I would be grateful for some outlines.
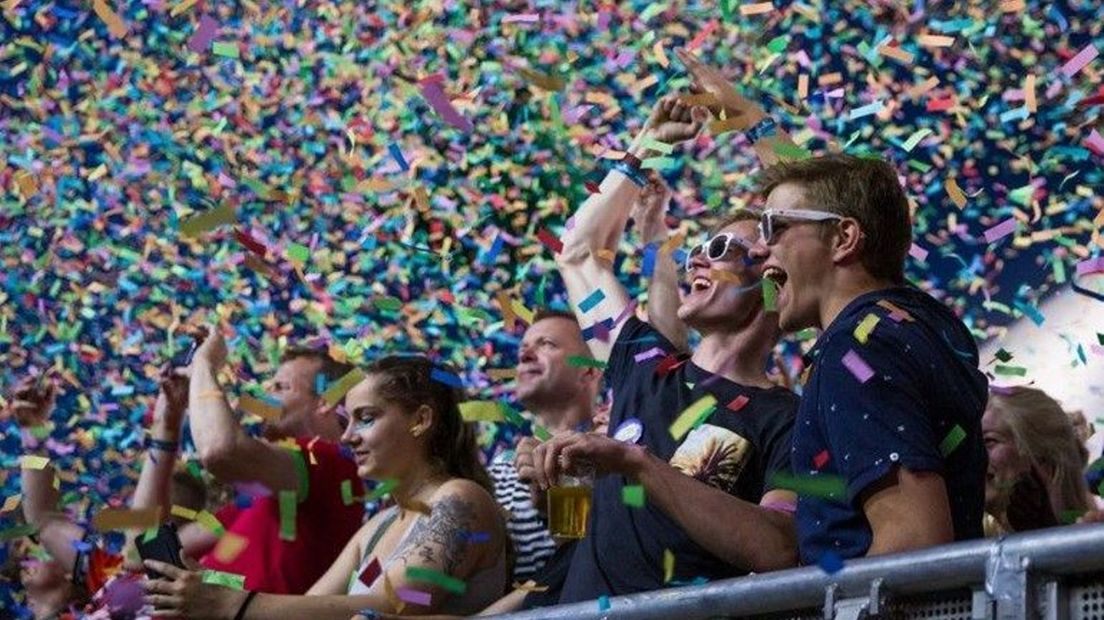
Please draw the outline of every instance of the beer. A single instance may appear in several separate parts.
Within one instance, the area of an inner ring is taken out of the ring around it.
[[[588,486],[553,486],[548,491],[547,497],[548,503],[548,519],[550,534],[555,537],[577,539],[585,538],[591,505],[591,498],[592,488]]]

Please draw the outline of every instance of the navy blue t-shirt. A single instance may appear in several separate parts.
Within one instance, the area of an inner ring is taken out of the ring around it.
[[[798,397],[783,388],[766,389],[743,387],[670,355],[676,349],[649,324],[630,317],[613,346],[607,372],[614,392],[609,435],[631,418],[639,420],[643,428],[640,440],[651,452],[687,474],[754,504],[771,488],[766,484],[774,472],[790,473],[791,435]],[[664,588],[664,550],[670,550],[674,557],[673,581],[686,582],[702,576],[709,580],[744,575],[694,542],[671,518],[649,502],[639,509],[623,503],[622,488],[629,482],[624,476],[610,475],[596,480],[588,535],[577,545],[559,603],[591,600],[603,595],[619,595]],[[708,394],[716,398],[717,406],[698,428],[675,441],[669,428],[684,410]]]
[[[899,465],[916,472],[936,472],[942,475],[948,491],[956,541],[981,537],[987,455],[982,438],[981,420],[988,396],[986,377],[978,370],[978,352],[972,335],[950,310],[923,292],[911,287],[896,287],[865,294],[851,301],[820,337],[806,358],[811,362],[794,431],[793,469],[799,475],[840,477],[846,486],[846,497],[799,496],[797,524],[801,561],[813,564],[828,550],[845,559],[864,556],[872,543],[872,531],[862,509],[863,493]]]

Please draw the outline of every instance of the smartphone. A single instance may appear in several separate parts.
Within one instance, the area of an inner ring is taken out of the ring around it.
[[[192,340],[188,346],[177,351],[172,357],[170,361],[170,367],[174,369],[187,367],[191,364],[194,354],[198,347],[198,341]]]
[[[171,564],[180,568],[186,568],[180,558],[182,548],[176,527],[173,523],[165,523],[160,525],[155,535],[147,540],[147,536],[143,534],[137,537],[135,543],[142,560],[151,559]],[[156,571],[147,568],[146,573],[152,580],[164,576]]]

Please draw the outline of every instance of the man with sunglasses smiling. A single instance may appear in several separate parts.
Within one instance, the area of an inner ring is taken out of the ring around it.
[[[597,472],[588,532],[577,545],[559,601],[566,603],[649,590],[701,578],[710,580],[794,566],[797,558],[792,512],[797,498],[791,491],[772,488],[768,482],[777,472],[788,472],[796,395],[768,380],[764,370],[779,333],[776,319],[764,312],[760,266],[746,254],[756,235],[757,215],[743,210],[720,224],[706,243],[692,250],[686,267],[689,287],[676,312],[685,325],[699,332],[702,340],[689,358],[674,355],[676,348],[656,327],[634,317],[630,299],[606,255],[618,247],[632,204],[646,183],[637,158],[645,156],[649,138],[672,144],[696,137],[708,114],[670,96],[660,101],[625,161],[604,179],[599,191],[578,208],[558,259],[560,271],[594,357],[608,362],[607,373],[613,392],[609,436],[581,433],[560,434],[534,450],[535,478],[542,489],[555,484],[558,474],[591,467]]]
[[[981,536],[986,460],[980,424],[987,397],[987,381],[978,368],[978,353],[973,337],[960,320],[944,305],[904,281],[904,262],[911,243],[910,209],[894,168],[884,161],[841,155],[832,155],[768,167],[759,180],[767,202],[759,223],[759,240],[750,255],[763,260],[764,280],[777,287],[778,318],[784,332],[816,327],[824,331],[806,357],[807,375],[794,433],[793,469],[797,475],[837,479],[845,490],[828,496],[801,496],[796,519],[803,563],[821,562],[827,554],[848,558],[902,551]]]

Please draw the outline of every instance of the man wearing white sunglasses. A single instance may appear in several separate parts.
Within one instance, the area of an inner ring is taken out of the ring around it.
[[[980,423],[987,398],[987,381],[978,370],[978,352],[970,332],[947,307],[904,281],[904,263],[911,241],[909,207],[895,170],[886,162],[838,154],[768,167],[759,181],[767,204],[759,219],[759,241],[750,253],[763,262],[764,281],[776,287],[779,324],[787,332],[811,327],[824,330],[806,358],[807,374],[794,433],[793,469],[796,475],[822,477],[840,485],[843,490],[825,496],[803,495],[798,503],[797,522],[801,560],[806,563],[823,562],[827,553],[846,558],[902,551],[981,536],[986,458]]]

